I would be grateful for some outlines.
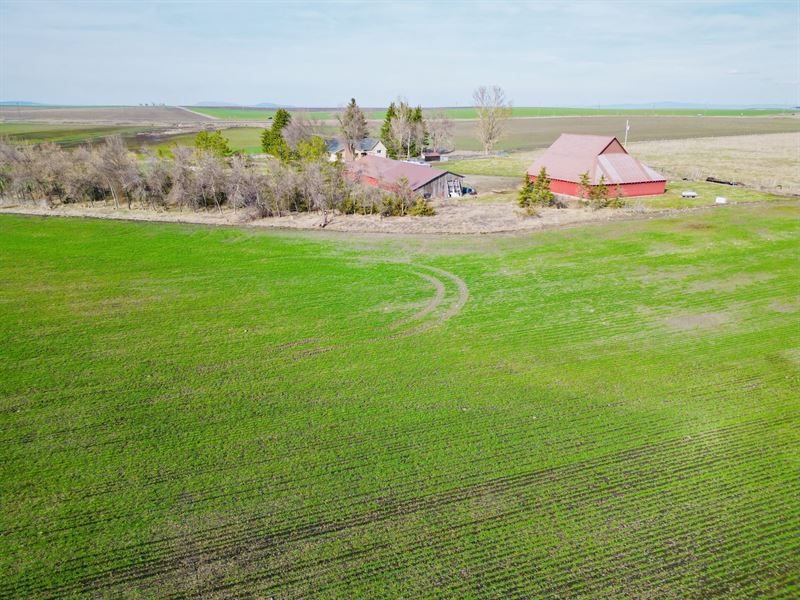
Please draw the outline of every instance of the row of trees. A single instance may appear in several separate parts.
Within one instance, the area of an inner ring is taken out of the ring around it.
[[[526,172],[518,197],[518,204],[530,214],[535,214],[537,207],[560,207],[564,206],[551,191],[551,182],[543,165],[540,170],[534,182],[530,178]],[[598,185],[592,185],[587,171],[580,176],[579,185],[579,197],[588,203],[593,209],[606,208],[622,208],[625,204],[622,192],[621,186],[615,185],[615,194],[611,196],[609,187],[606,183],[602,174]]]
[[[321,159],[327,152],[325,140],[320,134],[321,128],[320,124],[309,119],[301,112],[293,115],[284,109],[278,109],[273,118],[271,127],[264,130],[261,135],[262,149],[265,153],[287,162],[302,160],[312,160]],[[339,137],[348,148],[351,156],[355,155],[358,143],[368,136],[368,127],[365,115],[353,98],[344,111],[337,116]]]
[[[301,114],[292,115],[284,109],[277,110],[270,128],[265,129],[261,136],[262,148],[264,152],[285,162],[322,159],[326,153],[326,145],[324,139],[318,134],[319,126]]]
[[[380,138],[386,147],[388,155],[392,158],[409,158],[419,155],[425,147],[437,151],[452,150],[454,122],[441,110],[424,116],[421,106],[412,107],[404,99],[389,104],[380,133]],[[503,89],[497,86],[480,86],[473,92],[473,104],[477,116],[476,134],[487,156],[505,134],[505,125],[512,113],[512,107]]]
[[[426,147],[436,152],[453,150],[453,122],[443,110],[424,115],[421,106],[412,107],[406,100],[401,99],[389,105],[379,135],[391,159],[418,157]],[[321,126],[309,120],[301,113],[291,114],[284,109],[278,109],[273,118],[271,126],[263,131],[261,139],[264,152],[285,161],[319,157],[325,152],[325,142],[320,134]],[[511,105],[501,87],[480,86],[472,94],[477,117],[477,134],[487,156],[505,133],[505,122],[511,115]],[[339,138],[345,143],[350,156],[355,156],[359,142],[369,135],[366,116],[353,98],[346,107],[337,117]],[[198,140],[198,146],[220,155],[230,155],[230,151],[217,138]]]
[[[535,214],[535,207],[561,207],[562,205],[551,191],[550,186],[550,180],[547,175],[545,167],[541,167],[535,182],[530,180],[529,176],[525,173],[523,184],[518,197],[518,204],[530,214]]]
[[[22,201],[45,202],[49,205],[76,203],[112,202],[115,209],[123,205],[157,209],[221,210],[226,206],[234,211],[245,210],[254,217],[279,216],[295,211],[320,211],[325,225],[331,211],[372,214],[424,214],[431,208],[405,184],[389,191],[363,185],[347,176],[343,166],[317,158],[302,158],[289,162],[278,160],[256,162],[244,155],[225,156],[225,152],[179,146],[172,149],[172,158],[147,152],[141,159],[127,149],[121,138],[114,136],[93,147],[81,147],[70,151],[53,144],[21,145],[0,142],[0,194]],[[210,142],[213,148],[217,148],[217,142]]]
[[[442,110],[424,115],[421,106],[412,107],[404,100],[399,100],[391,103],[387,109],[380,133],[380,138],[387,149],[387,153],[390,158],[409,158],[420,155],[424,149],[428,148],[436,152],[452,150],[453,134],[453,122]]]
[[[617,184],[614,189],[613,197],[603,175],[596,186],[591,184],[588,172],[584,172],[580,177],[579,184],[579,197],[588,202],[594,209],[605,208],[622,208],[625,204],[621,186]]]

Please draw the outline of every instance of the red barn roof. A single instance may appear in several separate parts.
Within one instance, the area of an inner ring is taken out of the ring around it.
[[[528,175],[537,176],[541,167],[545,167],[549,178],[572,182],[579,182],[581,175],[588,172],[591,185],[600,184],[601,175],[608,184],[625,184],[666,181],[665,177],[630,155],[615,137],[590,135],[562,134],[528,170]]]
[[[407,179],[411,189],[416,190],[445,175],[450,172],[428,166],[415,164],[376,156],[368,155],[356,159],[347,164],[347,169],[351,174],[368,183],[372,180],[379,185],[386,187],[394,186],[403,176]]]

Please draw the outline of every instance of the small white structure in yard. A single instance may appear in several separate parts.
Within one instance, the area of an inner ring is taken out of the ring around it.
[[[728,201],[726,197],[718,196],[715,200],[715,204],[719,205],[723,205],[728,203]]]
[[[684,198],[697,198],[698,194],[695,192],[691,190],[687,190],[682,192],[681,196]]]

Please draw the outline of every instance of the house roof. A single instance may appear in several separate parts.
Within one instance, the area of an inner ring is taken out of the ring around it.
[[[381,140],[375,138],[364,138],[357,143],[357,151],[367,152],[373,150]],[[344,142],[337,138],[331,138],[325,140],[328,152],[333,153],[337,153],[344,150],[345,146]]]
[[[588,173],[591,184],[599,184],[601,176],[607,184],[620,184],[665,181],[666,178],[628,153],[614,136],[563,134],[548,148],[546,152],[529,167],[528,174],[536,176],[544,165],[549,178],[579,183],[582,173]]]
[[[453,172],[438,169],[430,166],[410,163],[376,156],[367,155],[356,159],[348,164],[348,171],[360,178],[368,177],[374,179],[383,184],[394,185],[404,176],[407,180],[412,190],[416,190],[426,185],[432,181],[449,173],[461,177]]]

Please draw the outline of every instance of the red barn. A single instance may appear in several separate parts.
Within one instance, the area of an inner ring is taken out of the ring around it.
[[[548,177],[551,181],[551,191],[555,193],[576,196],[580,195],[580,179],[582,174],[587,173],[591,184],[597,186],[602,178],[609,187],[610,194],[615,195],[618,184],[623,196],[640,196],[664,194],[666,186],[666,178],[635,158],[628,154],[616,137],[589,135],[562,134],[528,170],[528,177],[534,182],[541,168],[545,167]]]
[[[348,163],[346,169],[351,178],[358,180],[365,184],[389,190],[396,190],[398,182],[401,178],[405,178],[412,190],[424,196],[433,198],[458,196],[462,195],[463,176],[452,172],[434,168],[429,165],[422,165],[375,156],[366,155],[358,158]]]

